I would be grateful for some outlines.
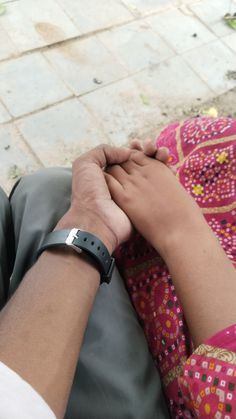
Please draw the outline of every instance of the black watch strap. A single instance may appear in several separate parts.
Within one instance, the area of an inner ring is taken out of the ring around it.
[[[105,282],[110,283],[115,264],[115,259],[111,257],[106,247],[100,239],[92,234],[88,232],[76,228],[69,230],[65,230],[55,231],[47,235],[41,247],[38,252],[38,256],[45,250],[53,247],[60,246],[68,246],[74,249],[78,254],[83,252],[91,257],[96,263],[98,267],[101,274],[101,283]]]

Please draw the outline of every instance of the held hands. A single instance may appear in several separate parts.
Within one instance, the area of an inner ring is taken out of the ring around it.
[[[199,208],[173,175],[172,170],[167,166],[169,157],[168,149],[162,148],[157,150],[155,145],[150,142],[142,147],[138,141],[134,141],[131,145],[131,149],[125,148],[118,148],[106,145],[99,146],[78,158],[73,165],[72,192],[72,200],[70,209],[60,222],[57,228],[66,228],[75,227],[87,230],[96,235],[104,242],[111,254],[118,245],[129,238],[132,230],[132,224],[160,253],[164,252],[164,247],[175,233],[190,227],[194,219],[198,220],[201,215]]]
[[[167,162],[169,155],[167,149],[163,148],[157,149],[153,144],[148,143],[142,148],[138,141],[134,141],[131,146],[131,149],[125,148],[117,148],[106,145],[102,145],[88,152],[77,159],[73,165],[72,190],[72,200],[70,209],[57,226],[58,229],[76,227],[87,230],[96,235],[103,241],[111,253],[122,242],[128,239],[132,229],[131,223],[128,217],[122,209],[122,205],[116,204],[112,198],[105,179],[105,169],[114,165],[121,165],[129,160],[134,150],[140,150],[139,154],[147,153],[146,154],[162,161]]]

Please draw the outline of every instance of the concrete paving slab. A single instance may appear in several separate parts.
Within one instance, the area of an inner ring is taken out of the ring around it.
[[[80,154],[97,145],[107,141],[98,123],[89,113],[83,105],[77,99],[73,99],[25,118],[21,119],[16,123],[18,128],[30,146],[45,166],[64,165],[70,165],[73,160]]]
[[[11,117],[5,108],[1,103],[0,101],[0,123],[3,123],[8,121],[12,118]]]
[[[113,82],[126,76],[129,73],[125,69],[118,61],[96,37],[79,40],[68,44],[63,45],[60,47],[51,49],[44,53],[45,56],[58,74],[70,88],[75,95],[80,95],[97,89],[109,83]]]
[[[0,22],[0,60],[7,59],[13,57],[17,54],[17,51],[11,40],[4,29],[1,25],[1,20]]]
[[[54,72],[44,58],[38,53],[36,54],[28,55],[6,62],[0,63],[0,96],[3,102],[14,117],[18,117],[24,114],[29,113],[43,107],[54,103],[70,96],[71,92],[67,89],[63,83]]]
[[[128,70],[131,73],[142,70],[147,67],[158,63],[174,55],[175,54],[171,48],[161,39],[159,35],[153,32],[149,24],[144,21],[136,21],[138,22],[131,23],[115,29],[104,32],[98,35],[98,39],[112,52],[113,56],[121,62]]]
[[[133,15],[129,12],[127,8],[122,5],[120,1],[114,0],[98,0],[100,1],[92,0],[57,0],[60,5],[66,12],[84,35],[86,33],[92,32],[113,26],[133,19]]]
[[[217,95],[225,92],[236,86],[236,80],[232,80],[229,76],[229,72],[235,71],[236,61],[236,56],[224,43],[219,40],[217,40],[192,51],[190,51],[184,54],[183,57],[193,69],[208,85],[214,92]]]
[[[122,0],[122,1],[134,15],[140,14],[141,15],[145,15],[149,13],[156,12],[167,8],[173,5],[173,0]]]
[[[184,107],[196,102],[200,99],[205,100],[212,96],[212,93],[207,84],[202,81],[180,56],[177,56],[151,69],[142,72],[134,77],[140,86],[144,95],[153,107],[158,106],[162,108],[163,112],[165,112],[166,107],[175,109],[177,107]]]
[[[84,96],[80,100],[103,125],[105,133],[109,139],[109,142],[118,146],[128,144],[129,140],[135,138],[145,136],[150,129],[150,125],[155,126],[156,121],[161,118],[161,112],[157,105],[147,105],[142,91],[132,78],[128,78],[106,87],[97,91]]]
[[[205,101],[220,94],[235,86],[236,41],[234,32],[224,24],[222,19],[226,11],[235,12],[236,0],[232,0],[232,7],[229,11],[230,0],[44,0],[37,2],[30,0],[7,1],[7,13],[0,17],[0,122],[6,123],[11,118],[18,118],[15,122],[27,139],[26,156],[32,146],[33,153],[47,165],[70,164],[76,155],[102,142],[111,142],[117,145],[127,144],[128,140],[136,136],[144,138],[148,135],[155,136],[163,125],[174,119],[189,115],[192,109],[195,115]],[[6,153],[11,149],[4,150],[1,154],[1,165]],[[9,153],[13,165],[17,156]],[[29,50],[42,49],[28,54]],[[79,100],[72,97],[78,94]]]
[[[226,45],[236,53],[236,32],[232,33],[221,39]]]
[[[23,174],[32,172],[39,168],[39,165],[34,158],[30,153],[28,149],[22,141],[20,136],[17,130],[13,124],[8,124],[0,127],[0,153],[1,157],[0,172],[0,180],[1,186],[8,194],[17,180],[17,178],[23,175]]]
[[[154,31],[161,35],[164,40],[179,54],[192,49],[212,41],[216,39],[216,36],[209,30],[195,17],[190,15],[186,15],[177,9],[173,9],[148,18],[147,20],[151,25]]]
[[[1,18],[1,23],[7,33],[18,50],[22,52],[35,49],[41,47],[71,38],[79,35],[79,31],[68,17],[56,2],[55,0],[42,0],[38,1],[32,0],[21,0],[16,2],[8,3],[6,13]]]
[[[195,13],[195,15],[199,17],[201,21],[205,23],[216,35],[220,37],[232,33],[232,29],[227,26],[223,20],[225,14],[230,11],[231,0],[203,0],[203,1],[190,5],[190,9]]]

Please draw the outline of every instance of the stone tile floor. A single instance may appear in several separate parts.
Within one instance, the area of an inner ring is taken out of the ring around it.
[[[222,93],[226,95],[228,91],[236,86],[236,80],[228,76],[236,71],[236,33],[225,25],[222,19],[226,12],[236,12],[236,0],[22,0],[5,0],[6,12],[0,18],[0,183],[8,193],[17,177],[43,166],[68,165],[79,154],[102,142],[120,145],[126,144],[134,137],[155,137],[164,125],[175,118],[188,114],[190,109],[197,110],[205,102],[213,100]],[[236,96],[230,94],[230,100]]]

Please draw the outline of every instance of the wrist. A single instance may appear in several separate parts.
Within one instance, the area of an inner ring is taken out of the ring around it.
[[[75,208],[71,207],[58,223],[55,228],[55,230],[60,230],[74,228],[78,228],[82,230],[87,231],[92,234],[98,237],[104,244],[107,248],[111,255],[115,249],[116,245],[116,241],[113,233],[97,215],[91,212],[86,211],[85,213],[80,210],[76,210]]]
[[[45,265],[45,263],[52,266],[60,267],[60,272],[64,272],[63,278],[65,278],[68,287],[68,283],[73,283],[74,287],[74,279],[77,285],[79,283],[81,288],[82,283],[89,284],[89,288],[90,288],[97,292],[100,282],[100,277],[99,272],[95,263],[93,263],[93,260],[89,259],[86,254],[81,253],[78,258],[78,254],[72,249],[65,247],[62,249],[59,247],[54,247],[56,248],[47,249],[42,253],[37,263]],[[86,275],[91,279],[88,280],[82,278]],[[80,276],[80,281],[78,281],[78,272],[80,272]],[[83,271],[85,275],[81,275]]]
[[[173,227],[169,232],[164,235],[160,245],[156,246],[154,239],[154,247],[161,255],[167,264],[176,256],[176,254],[184,253],[185,246],[190,246],[194,249],[194,244],[201,243],[203,239],[206,235],[212,234],[204,218],[200,212],[200,216],[191,218],[185,221],[184,225],[178,226]]]

